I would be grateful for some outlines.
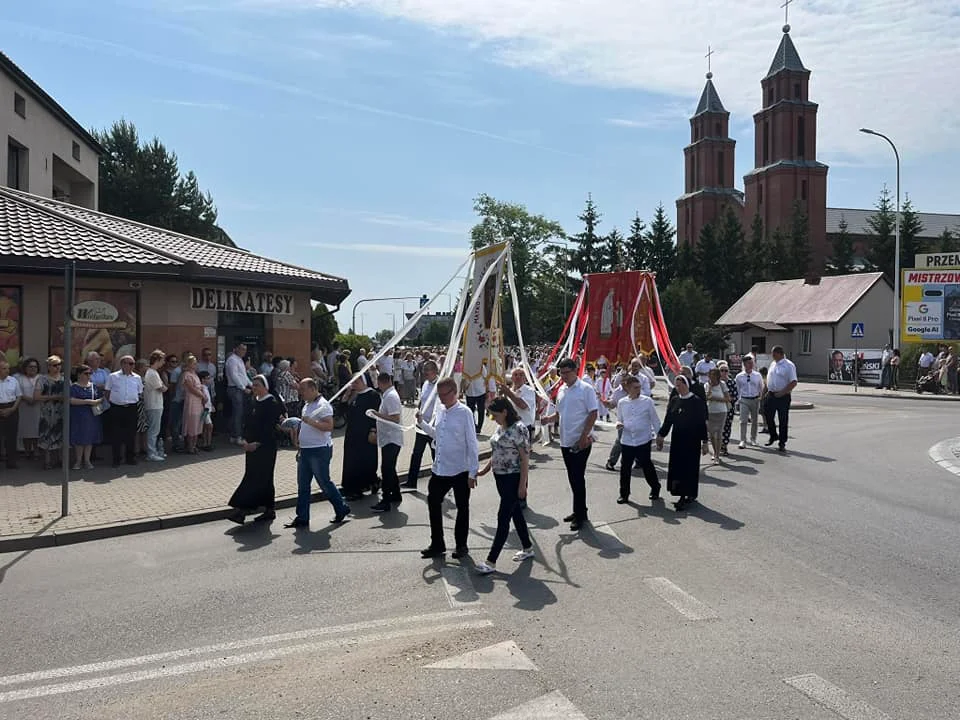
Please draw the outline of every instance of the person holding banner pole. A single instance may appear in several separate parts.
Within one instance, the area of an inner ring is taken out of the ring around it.
[[[418,408],[418,412],[428,425],[432,422],[437,399],[436,390],[439,369],[437,363],[432,360],[427,360],[422,363],[421,370],[424,381],[421,387]],[[432,457],[436,456],[435,448],[429,436],[418,427],[416,434],[407,477],[404,487],[410,489],[417,489],[422,460],[425,449],[429,444]]]

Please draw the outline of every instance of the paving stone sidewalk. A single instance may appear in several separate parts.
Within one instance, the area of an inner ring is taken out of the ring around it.
[[[219,444],[215,451],[194,456],[171,454],[165,463],[141,462],[135,466],[110,467],[108,448],[101,448],[108,455],[92,470],[71,471],[69,486],[69,515],[60,519],[62,469],[43,471],[37,462],[21,461],[18,470],[0,469],[0,552],[69,543],[131,532],[179,526],[223,517],[227,510],[226,503],[243,475],[244,455],[241,449],[227,444],[225,438],[218,438]],[[295,450],[289,448],[278,451],[275,478],[278,507],[292,507],[297,492]],[[414,442],[413,430],[407,432],[398,463],[402,483],[405,479]],[[336,431],[331,477],[339,485],[342,460],[342,433]],[[493,430],[493,422],[487,419],[480,442],[481,451],[490,450],[486,439]],[[405,407],[403,425],[414,424],[414,409]],[[423,471],[429,470],[431,457],[428,449],[423,458]]]

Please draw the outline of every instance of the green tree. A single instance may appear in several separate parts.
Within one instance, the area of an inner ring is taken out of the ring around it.
[[[900,223],[900,264],[901,268],[913,266],[916,255],[922,252],[922,247],[920,237],[925,228],[918,214],[913,207],[911,198],[907,195],[901,208]]]
[[[646,227],[638,212],[631,222],[629,234],[626,239],[626,255],[627,269],[632,270],[640,270],[648,268],[649,259],[650,253],[647,238],[645,232]]]
[[[625,238],[615,226],[609,234],[604,237],[602,248],[602,254],[603,266],[602,271],[607,272],[616,272],[628,269],[627,250]]]
[[[811,268],[811,249],[808,216],[798,201],[795,201],[790,217],[787,252],[790,276],[794,278],[805,278],[810,270],[819,273],[820,268]]]
[[[195,174],[191,171],[185,176],[181,176],[176,155],[166,149],[158,138],[142,144],[134,124],[121,119],[103,131],[93,130],[92,134],[106,151],[100,160],[99,209],[103,212],[234,247],[228,235],[217,226],[217,211],[210,194],[201,191]]]
[[[680,267],[677,245],[675,241],[676,231],[669,219],[662,203],[659,203],[649,229],[645,235],[646,254],[644,267],[656,273],[656,281],[659,292],[665,290],[679,273]]]
[[[773,269],[771,262],[774,250],[772,241],[764,230],[763,221],[758,211],[751,222],[750,239],[747,245],[747,258],[744,265],[747,269],[748,277],[747,287],[757,282],[769,281],[773,279]]]
[[[778,227],[773,233],[770,245],[770,254],[768,260],[771,280],[780,280],[793,279],[794,277],[787,252],[787,241],[782,231]]]
[[[696,280],[699,276],[699,272],[696,259],[696,251],[689,243],[679,243],[676,252],[676,259],[674,279],[689,278]],[[659,277],[658,279],[658,289],[660,288]]]
[[[338,333],[335,337],[335,341],[339,343],[341,351],[350,350],[351,366],[355,367],[354,362],[358,356],[361,349],[365,350],[368,355],[373,347],[373,340],[368,336],[351,332],[349,333]]]
[[[848,230],[848,223],[842,214],[838,227],[838,232],[832,240],[833,252],[827,271],[831,275],[841,275],[853,273],[856,269],[854,262],[854,246],[852,237]]]
[[[420,339],[420,344],[431,346],[445,345],[449,342],[451,330],[444,324],[434,319],[426,328],[422,333]]]
[[[597,234],[597,227],[601,224],[602,217],[592,200],[592,196],[588,195],[584,211],[577,217],[584,225],[584,230],[571,238],[576,244],[574,268],[582,275],[604,271],[604,259],[602,251],[603,238]]]
[[[710,326],[714,321],[714,306],[705,288],[689,277],[679,277],[660,293],[661,304],[668,333],[674,345],[693,341],[694,332],[697,328]]]
[[[375,334],[373,339],[374,339],[378,346],[382,346],[388,343],[393,338],[394,334],[392,330],[386,329],[382,329]]]
[[[867,260],[874,269],[883,272],[889,281],[893,283],[894,271],[895,243],[895,211],[888,188],[884,185],[876,206],[876,212],[867,218],[867,233],[870,237],[870,243],[867,252]]]
[[[949,228],[945,228],[938,238],[935,244],[933,244],[929,251],[947,253],[956,252],[960,252],[960,231],[956,232],[952,232]]]
[[[510,239],[512,259],[519,298],[510,297],[503,305],[504,339],[507,344],[516,344],[516,331],[513,318],[512,302],[518,302],[520,319],[523,329],[529,332],[532,309],[541,301],[537,298],[535,281],[544,274],[555,276],[555,270],[547,266],[541,247],[550,241],[565,239],[562,227],[556,222],[539,215],[532,215],[523,205],[499,201],[486,194],[481,194],[474,200],[474,209],[481,220],[471,229],[471,244],[474,250]]]
[[[338,324],[334,316],[325,305],[321,303],[314,307],[311,314],[311,338],[313,343],[322,348],[330,349],[335,338],[339,331]]]

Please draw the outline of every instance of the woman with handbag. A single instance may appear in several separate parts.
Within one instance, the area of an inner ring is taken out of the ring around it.
[[[379,483],[377,478],[378,458],[378,449],[376,431],[376,420],[366,416],[368,410],[377,411],[380,405],[380,394],[368,387],[363,374],[354,379],[349,390],[344,397],[347,424],[345,431],[341,481],[344,498],[349,502],[359,500],[367,489],[377,492]]]
[[[707,424],[709,440],[713,451],[712,460],[713,464],[720,464],[723,445],[723,430],[731,404],[730,394],[725,382],[721,382],[721,373],[719,369],[713,368],[708,371],[708,381],[704,384],[704,388],[707,402],[708,416]]]
[[[102,426],[101,419],[103,395],[91,381],[92,369],[86,365],[80,365],[75,370],[76,381],[70,387],[70,444],[74,447],[75,459],[73,470],[92,469],[91,455],[93,446],[102,443]]]

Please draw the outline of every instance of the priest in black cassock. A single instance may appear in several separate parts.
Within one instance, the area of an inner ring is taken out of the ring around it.
[[[365,491],[370,490],[375,492],[378,488],[377,470],[378,466],[378,447],[376,439],[376,420],[366,416],[368,410],[379,410],[381,395],[368,386],[363,375],[354,380],[345,398],[347,423],[344,436],[343,459],[341,478],[343,497],[349,502],[359,500]]]
[[[700,456],[708,453],[707,408],[703,399],[691,391],[691,383],[684,374],[675,378],[675,394],[669,401],[664,420],[656,439],[658,449],[662,449],[665,437],[672,432],[669,453],[667,487],[671,494],[680,498],[675,504],[676,510],[682,510],[697,499],[698,493]]]

